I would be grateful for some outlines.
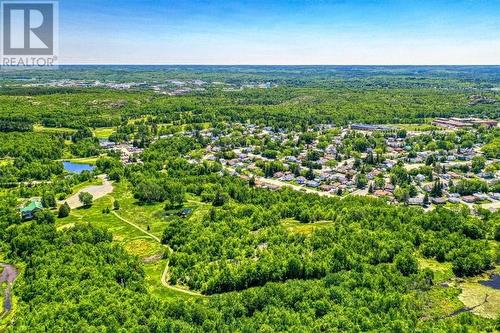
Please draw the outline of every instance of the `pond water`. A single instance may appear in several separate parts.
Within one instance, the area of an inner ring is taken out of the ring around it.
[[[481,281],[480,280],[480,284],[486,286],[491,287],[495,289],[500,289],[500,276],[499,274],[495,274],[489,279],[491,280]]]
[[[70,172],[76,173],[80,173],[83,171],[92,171],[96,167],[89,164],[81,164],[70,162],[63,162],[64,168],[66,170]]]

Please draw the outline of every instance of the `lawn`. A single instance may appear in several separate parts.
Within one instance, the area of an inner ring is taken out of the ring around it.
[[[99,139],[108,139],[111,134],[115,132],[116,129],[113,127],[106,127],[102,128],[97,128],[93,130],[94,135]]]
[[[128,220],[136,224],[145,230],[147,230],[156,236],[161,238],[168,219],[163,216],[164,212],[164,204],[160,203],[154,204],[140,204],[133,196],[130,184],[124,181],[114,184],[114,190],[113,197],[119,201],[120,205],[119,215]]]

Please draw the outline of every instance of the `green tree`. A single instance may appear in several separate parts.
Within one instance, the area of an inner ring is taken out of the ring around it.
[[[63,218],[69,216],[71,209],[67,202],[65,202],[59,207],[58,216],[59,218]]]
[[[471,163],[472,171],[475,173],[480,173],[483,169],[484,168],[486,163],[486,159],[482,156],[474,156],[472,159]]]
[[[395,258],[394,262],[396,266],[396,267],[402,274],[406,276],[417,273],[418,271],[418,263],[415,257],[409,252],[403,251],[405,252],[400,252]]]
[[[41,201],[43,206],[46,208],[55,208],[56,206],[56,201],[55,197],[53,193],[45,192],[42,196],[42,197]]]
[[[90,193],[86,192],[81,192],[79,195],[79,200],[84,207],[89,207],[91,206],[93,201],[93,197]]]

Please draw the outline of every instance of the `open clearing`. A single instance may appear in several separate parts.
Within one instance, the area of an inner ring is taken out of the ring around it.
[[[164,298],[181,298],[201,297],[197,293],[175,286],[165,285],[162,280],[167,262],[162,255],[166,248],[160,244],[161,236],[169,218],[162,215],[163,209],[163,204],[149,205],[137,205],[126,182],[110,184],[113,191],[95,200],[90,208],[73,209],[68,217],[56,220],[58,229],[71,227],[78,223],[88,223],[106,229],[113,234],[113,241],[121,244],[130,253],[139,257],[144,261],[143,266],[146,273],[145,279],[148,290],[156,296]],[[191,217],[200,216],[200,210],[209,210],[205,206],[195,200],[191,200],[185,205],[195,209]],[[107,214],[103,213],[104,208],[113,208],[114,197],[119,198],[121,209]],[[146,229],[150,226],[150,232]]]
[[[314,231],[321,228],[324,228],[335,223],[332,221],[320,221],[312,223],[302,223],[293,219],[286,219],[282,221],[282,226],[287,230],[290,232],[296,233],[300,233],[308,235],[312,233]]]
[[[110,135],[115,132],[115,128],[113,127],[104,127],[102,128],[97,128],[93,131],[95,136],[99,139],[105,139],[109,138]]]
[[[102,181],[102,185],[93,185],[87,186],[83,188],[76,193],[65,200],[63,200],[67,202],[71,209],[74,209],[82,206],[82,205],[79,199],[79,194],[83,192],[87,192],[91,194],[95,200],[103,197],[113,192],[113,187],[111,181],[108,180],[105,175],[100,175],[99,177]]]

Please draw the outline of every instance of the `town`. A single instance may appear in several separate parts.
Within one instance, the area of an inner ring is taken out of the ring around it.
[[[389,202],[422,206],[429,209],[437,205],[462,203],[472,208],[474,204],[489,210],[497,210],[500,204],[500,189],[498,182],[500,175],[500,165],[498,151],[482,144],[487,136],[498,136],[498,121],[483,119],[435,119],[431,125],[410,126],[404,125],[380,125],[354,124],[344,127],[336,127],[329,124],[319,125],[306,131],[290,131],[252,124],[235,123],[224,127],[189,130],[166,134],[160,134],[151,143],[157,140],[168,140],[176,136],[202,137],[207,146],[185,157],[192,163],[201,163],[206,160],[220,163],[226,172],[246,179],[256,186],[271,189],[286,187],[301,191],[329,196],[366,195],[383,198]],[[140,158],[143,148],[135,147],[132,141],[117,143],[107,140],[101,140],[102,148],[119,152],[123,164],[142,163]]]

